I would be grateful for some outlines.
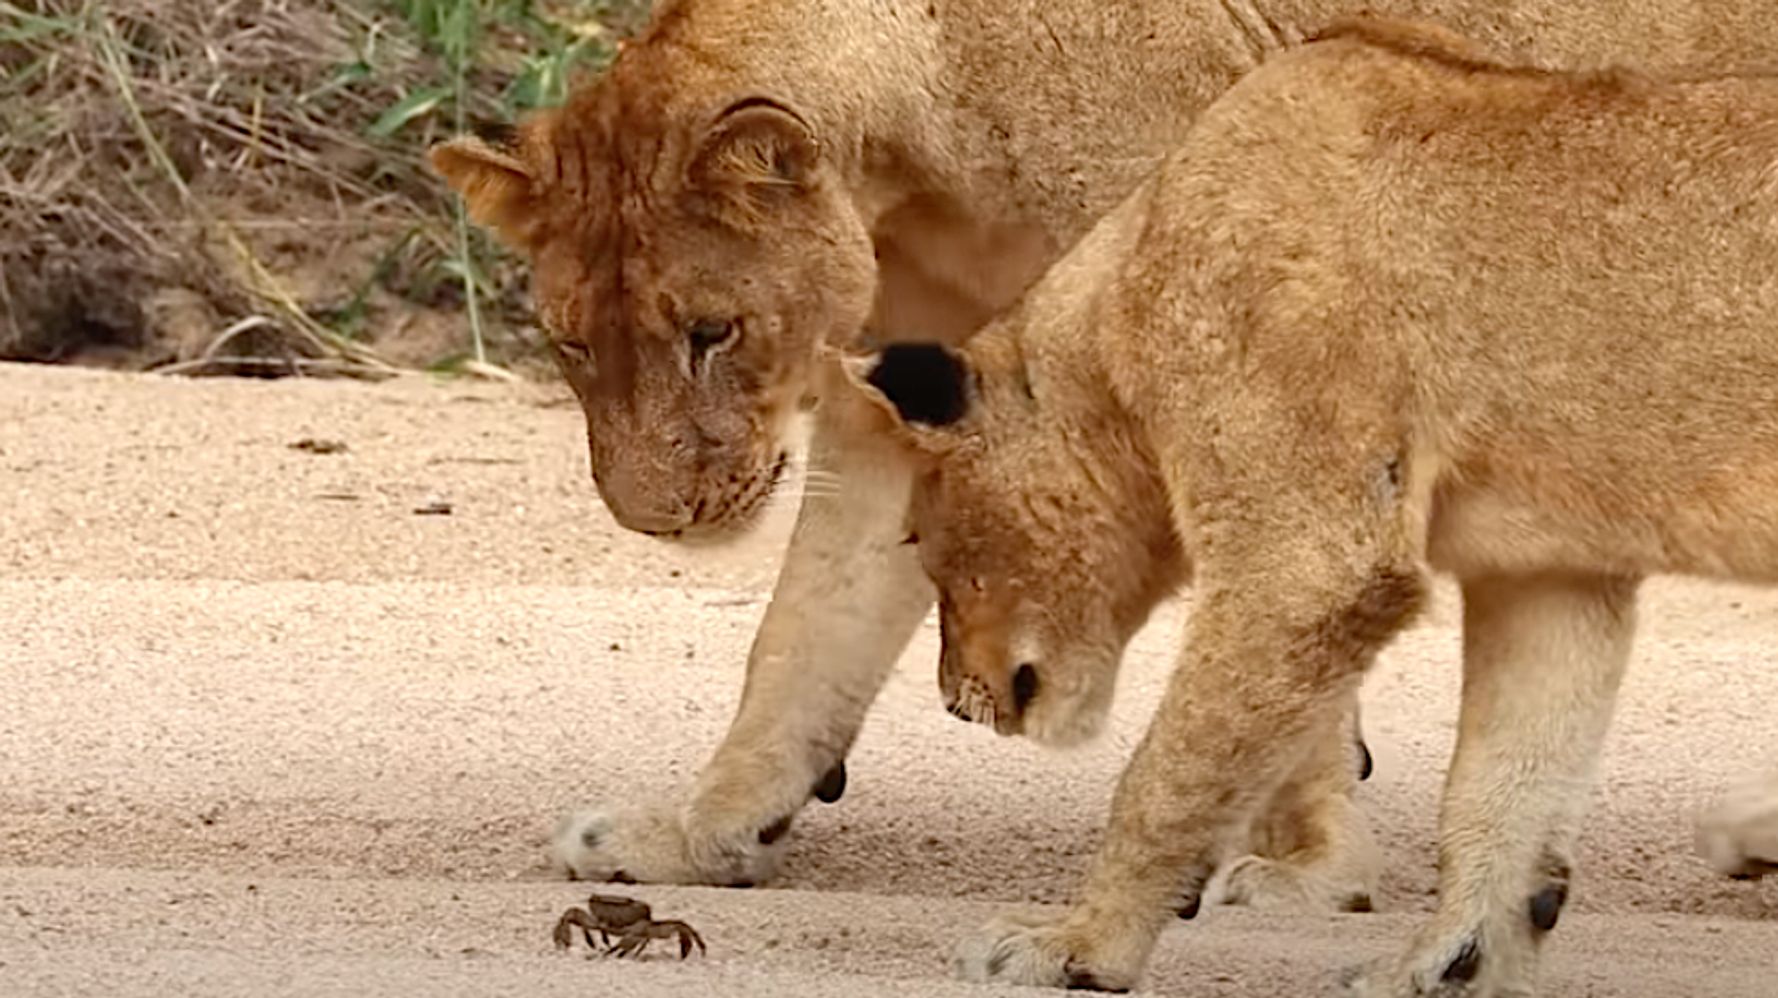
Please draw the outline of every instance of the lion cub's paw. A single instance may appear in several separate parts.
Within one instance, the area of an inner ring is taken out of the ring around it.
[[[1423,933],[1406,951],[1397,956],[1380,958],[1348,969],[1341,977],[1343,998],[1531,998],[1536,959],[1535,942],[1509,932],[1499,934],[1513,942],[1489,950],[1480,943],[1483,934],[1478,930],[1453,935]]]
[[[1264,911],[1304,914],[1366,912],[1373,911],[1372,883],[1360,876],[1330,877],[1299,866],[1249,854],[1230,863],[1206,890],[1207,900],[1214,904],[1245,906]]]
[[[1425,983],[1418,982],[1413,976],[1403,972],[1398,960],[1391,958],[1384,958],[1348,968],[1341,976],[1342,988],[1338,993],[1344,998],[1477,998],[1486,993],[1474,990],[1475,982],[1468,980],[1445,980],[1435,979]]]
[[[1697,850],[1713,868],[1723,875],[1739,878],[1755,878],[1778,874],[1778,772],[1744,782],[1717,804],[1699,820],[1696,830]]]
[[[1419,998],[1411,988],[1404,993],[1390,985],[1389,981],[1394,964],[1394,959],[1377,959],[1349,967],[1341,974],[1339,994],[1344,998]]]
[[[551,852],[555,866],[574,880],[749,886],[771,877],[787,843],[781,838],[765,843],[757,831],[746,827],[727,835],[715,829],[687,829],[679,808],[663,805],[633,809],[592,808],[574,812],[560,822],[553,837]]]
[[[1140,974],[1145,954],[1128,946],[1106,946],[1105,942],[1117,943],[1115,935],[1107,940],[1077,913],[1066,916],[1021,914],[998,917],[959,943],[951,961],[955,977],[974,983],[998,983],[1122,992],[1130,989]]]

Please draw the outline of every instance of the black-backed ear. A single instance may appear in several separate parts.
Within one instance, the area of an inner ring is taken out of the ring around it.
[[[873,358],[865,375],[865,382],[884,396],[894,407],[901,421],[906,424],[945,427],[959,422],[968,412],[973,392],[973,375],[967,363],[960,354],[939,343],[892,343]]]
[[[724,111],[703,137],[688,169],[688,181],[694,190],[749,202],[760,208],[771,196],[801,193],[812,187],[821,156],[821,146],[808,122],[788,107],[769,98],[757,97],[737,102]]]

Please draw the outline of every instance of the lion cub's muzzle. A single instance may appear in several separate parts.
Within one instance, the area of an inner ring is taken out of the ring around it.
[[[755,523],[786,472],[789,454],[779,450],[773,459],[746,474],[732,473],[723,476],[699,466],[689,483],[680,482],[663,472],[651,476],[635,474],[635,469],[621,466],[605,469],[595,463],[594,478],[605,505],[623,528],[657,538],[679,541],[723,540]]]
[[[943,682],[946,711],[959,719],[985,725],[1005,736],[1024,734],[1026,713],[1038,693],[1039,679],[1037,668],[1033,664],[1023,663],[1010,670],[1000,670],[999,683],[974,673],[964,672],[953,682]]]

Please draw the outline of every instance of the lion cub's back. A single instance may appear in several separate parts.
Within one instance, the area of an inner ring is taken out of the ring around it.
[[[1439,558],[1449,567],[1510,569],[1607,563],[1626,570],[1762,576],[1778,569],[1778,78],[1657,80],[1626,73],[1561,74],[1495,64],[1436,31],[1391,26],[1310,43],[1258,69],[1208,112],[1168,172],[1158,233],[1142,253],[1195,277],[1182,301],[1233,321],[1216,335],[1246,343],[1226,356],[1263,359],[1280,381],[1387,398],[1428,435],[1453,483]],[[1170,348],[1214,359],[1189,335]]]
[[[1575,337],[1593,346],[1678,349],[1692,358],[1778,349],[1778,77],[1657,80],[1626,73],[1558,73],[1491,62],[1437,27],[1372,22],[1344,29],[1271,60],[1217,102],[1167,167],[1143,252],[1223,276],[1197,289],[1274,299],[1306,296],[1301,308],[1241,308],[1248,316],[1330,315],[1413,324],[1445,350],[1570,351]]]

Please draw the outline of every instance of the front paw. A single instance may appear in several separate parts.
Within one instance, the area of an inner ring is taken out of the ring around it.
[[[1398,993],[1389,982],[1393,964],[1392,960],[1378,959],[1349,967],[1342,973],[1340,995],[1344,998],[1397,998]]]
[[[1350,968],[1342,976],[1342,998],[1529,998],[1533,993],[1530,980],[1534,951],[1501,952],[1484,950],[1476,933],[1435,941],[1420,939],[1401,956],[1381,958]]]
[[[748,886],[767,880],[775,871],[787,844],[788,818],[762,829],[748,823],[700,822],[690,828],[681,808],[659,804],[633,809],[590,808],[568,815],[558,826],[552,842],[552,857],[557,867],[573,879],[620,882]]]
[[[1078,911],[1065,916],[1015,915],[999,917],[962,941],[957,947],[952,959],[953,974],[964,981],[1123,992],[1134,986],[1146,959],[1148,946],[1139,933],[1119,933]]]
[[[1302,914],[1365,912],[1373,910],[1372,892],[1369,882],[1362,876],[1331,877],[1298,865],[1249,854],[1233,861],[1210,886],[1206,893],[1211,903],[1244,906],[1263,911]]]
[[[1778,873],[1778,773],[1740,785],[1700,819],[1696,829],[1697,850],[1713,868],[1723,875],[1740,879],[1756,879]]]

